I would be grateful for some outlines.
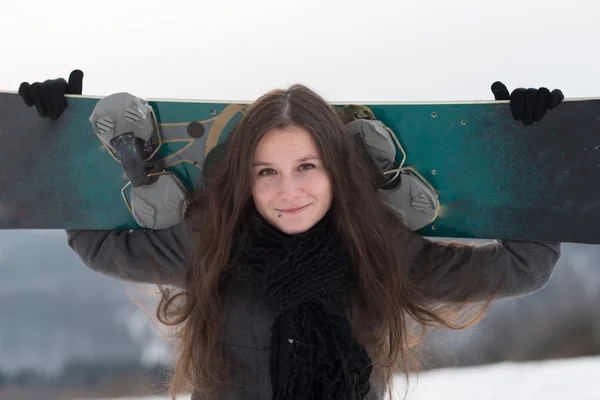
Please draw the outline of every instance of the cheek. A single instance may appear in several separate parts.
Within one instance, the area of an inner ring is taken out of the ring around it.
[[[325,174],[320,174],[314,177],[308,184],[308,189],[311,193],[313,195],[320,198],[322,201],[332,197],[332,192],[331,183],[329,177]]]
[[[254,200],[258,207],[266,207],[272,200],[276,195],[277,189],[272,180],[266,179],[260,179],[253,182],[252,195]]]

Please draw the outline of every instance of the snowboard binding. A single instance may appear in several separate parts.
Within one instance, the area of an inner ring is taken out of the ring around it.
[[[163,229],[171,227],[180,222],[181,213],[187,193],[186,188],[174,174],[165,170],[160,160],[156,156],[162,144],[161,135],[154,110],[146,101],[123,91],[103,98],[97,103],[89,119],[95,133],[114,160],[120,163],[123,169],[123,177],[127,182],[121,191],[126,207],[140,226],[151,229]],[[129,201],[125,190],[130,186]]]
[[[372,110],[365,106],[349,104],[338,109],[339,114],[349,133],[365,151],[370,157],[376,176],[376,186],[384,202],[396,214],[402,217],[407,228],[414,231],[425,227],[436,219],[439,211],[439,197],[434,187],[420,174],[413,167],[405,166],[406,154],[397,137],[392,130],[376,118]],[[402,158],[400,162],[396,161],[397,150],[401,152]]]

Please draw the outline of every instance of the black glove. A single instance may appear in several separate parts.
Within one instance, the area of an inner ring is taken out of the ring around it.
[[[532,88],[527,89],[523,88],[516,88],[510,95],[505,85],[497,80],[491,87],[496,100],[510,100],[511,111],[515,120],[520,121],[525,125],[531,125],[534,121],[538,122],[542,120],[545,114],[547,109],[552,109],[558,106],[564,98],[563,93],[558,89],[554,89],[551,93],[547,88],[543,87],[538,89]]]
[[[70,73],[68,82],[61,78],[32,83],[31,85],[27,82],[21,83],[18,92],[23,99],[26,105],[30,107],[35,105],[39,115],[43,117],[48,117],[52,120],[59,118],[67,107],[67,102],[65,94],[73,94],[82,95],[82,89],[83,71],[75,70]]]

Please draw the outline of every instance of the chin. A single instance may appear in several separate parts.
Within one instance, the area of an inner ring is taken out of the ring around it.
[[[298,226],[296,225],[292,226],[288,226],[292,224],[279,224],[277,228],[286,234],[291,235],[297,234],[305,232],[311,228],[315,224],[311,224],[307,226]]]
[[[286,234],[291,235],[303,232],[309,229],[305,227],[305,224],[284,222],[280,220],[276,216],[271,220],[271,224],[275,227],[280,231]]]

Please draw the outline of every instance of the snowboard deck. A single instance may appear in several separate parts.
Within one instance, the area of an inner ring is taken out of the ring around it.
[[[558,108],[548,111],[543,121],[527,126],[513,119],[508,101],[391,103],[358,102],[334,103],[336,107],[357,103],[369,107],[377,118],[393,131],[406,153],[405,166],[411,166],[433,186],[439,195],[440,211],[433,222],[418,232],[424,236],[441,237],[554,241],[599,244],[600,230],[596,225],[600,219],[600,98],[564,99]],[[63,115],[55,121],[39,117],[34,107],[28,108],[16,92],[0,92],[0,229],[141,229],[126,206],[121,191],[126,183],[121,167],[94,134],[88,119],[101,96],[67,96],[69,105]],[[156,156],[163,160],[167,170],[173,171],[190,191],[201,184],[205,158],[226,136],[239,120],[249,102],[152,99],[146,99],[153,108],[159,123],[163,144]]]

